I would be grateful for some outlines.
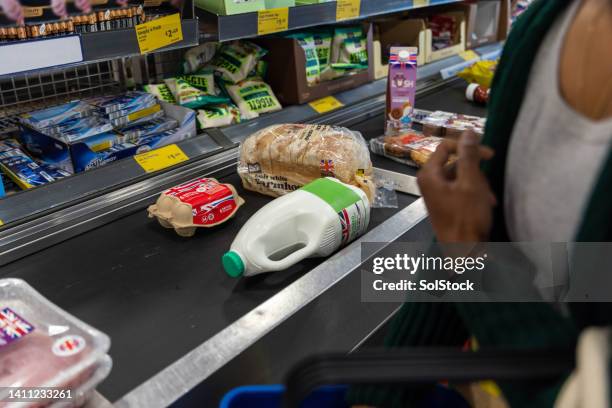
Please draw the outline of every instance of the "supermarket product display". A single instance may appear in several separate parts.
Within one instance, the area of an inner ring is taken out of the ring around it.
[[[149,206],[148,210],[150,218],[156,217],[162,227],[174,229],[178,235],[186,237],[193,236],[198,227],[212,227],[220,224],[232,217],[244,202],[231,184],[223,184],[212,178],[201,178],[174,187],[163,192],[154,205]]]
[[[94,97],[20,115],[21,129],[19,139],[25,150],[42,163],[62,169],[69,173],[79,172],[106,164],[113,161],[195,136],[195,111],[158,101],[152,94],[133,91],[118,96]]]
[[[372,180],[372,166],[367,145],[360,134],[341,127],[323,125],[283,124],[270,126],[251,135],[241,144],[238,171],[245,188],[275,197],[295,190],[317,178],[329,176],[363,189],[369,198],[373,198],[375,187]]]
[[[197,123],[200,129],[226,126],[257,117],[261,114],[280,110],[282,107],[271,88],[262,78],[266,73],[266,63],[260,59],[268,52],[263,48],[249,41],[236,41],[218,46],[213,43],[205,43],[186,52],[183,68],[188,73],[165,79],[163,84],[144,85],[143,90],[156,96],[159,100],[198,110]]]
[[[3,369],[0,373],[0,406],[12,406],[8,401],[10,387],[56,387],[60,389],[70,389],[71,395],[68,406],[80,406],[110,371],[111,361],[107,354],[110,344],[109,337],[72,316],[46,299],[25,282],[19,279],[1,279],[0,284],[0,298],[3,302],[0,306],[0,365]],[[51,404],[38,402],[20,403],[24,407],[41,407]]]
[[[334,178],[328,177],[317,179],[297,190],[276,199],[264,206],[245,223],[231,245],[230,251],[223,255],[222,261],[226,273],[231,277],[250,276],[266,272],[283,270],[308,257],[321,257],[328,256],[341,246],[345,245],[365,232],[369,223],[370,211],[370,203],[364,191],[353,185],[346,184]]]
[[[417,70],[417,57],[418,49],[414,47],[391,47],[390,52],[387,84],[386,105],[386,133],[395,133],[400,132],[411,126],[411,117],[415,101]]]

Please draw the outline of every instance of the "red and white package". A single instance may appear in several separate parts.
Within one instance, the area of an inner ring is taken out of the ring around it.
[[[244,202],[231,184],[223,184],[212,178],[200,178],[169,189],[162,193],[155,204],[148,206],[149,218],[156,217],[161,225],[166,228],[173,228],[181,236],[193,236],[197,227],[212,227],[230,219]]]
[[[62,310],[43,297],[25,282],[19,279],[1,279],[0,284],[0,408],[18,407],[36,408],[50,406],[72,407],[81,405],[98,383],[108,375],[112,362],[106,354],[110,345],[109,337],[96,330]],[[52,395],[23,394],[23,387],[56,387],[57,392]]]

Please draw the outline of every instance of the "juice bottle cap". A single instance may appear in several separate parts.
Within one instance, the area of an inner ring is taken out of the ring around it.
[[[472,83],[467,86],[465,95],[467,100],[470,101],[474,101],[474,94],[476,90],[479,86],[480,85],[476,83]]]
[[[230,277],[237,278],[243,275],[245,270],[245,267],[241,257],[237,252],[233,251],[228,251],[223,255],[222,259],[222,263],[225,271]]]

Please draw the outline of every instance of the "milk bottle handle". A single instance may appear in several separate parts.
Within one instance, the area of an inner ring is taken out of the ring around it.
[[[303,260],[316,251],[317,247],[316,241],[310,241],[306,246],[288,255],[281,259],[276,261],[272,260],[266,256],[257,257],[260,258],[255,261],[260,267],[268,270],[273,271],[283,270]]]

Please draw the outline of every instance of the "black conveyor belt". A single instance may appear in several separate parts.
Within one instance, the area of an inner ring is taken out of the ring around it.
[[[161,228],[156,221],[148,219],[144,208],[111,223],[58,244],[3,267],[0,277],[18,277],[24,279],[53,302],[111,336],[112,342],[110,353],[115,364],[108,379],[99,387],[99,391],[111,401],[116,400],[279,291],[322,261],[318,259],[308,260],[283,272],[237,280],[229,278],[222,270],[220,259],[243,223],[270,199],[260,195],[244,191],[237,175],[233,174],[220,180],[233,184],[246,201],[233,220],[219,227],[207,230],[201,228],[193,238],[179,238],[173,231]],[[466,101],[457,102],[459,89],[452,87],[419,99],[418,108],[461,111]],[[367,137],[378,136],[382,131],[382,118],[355,126]],[[372,213],[370,230],[396,213],[399,209],[374,209]],[[397,171],[407,168],[384,158],[374,158],[375,165]],[[399,194],[400,209],[408,205],[416,198]],[[464,113],[475,113],[466,108]]]

